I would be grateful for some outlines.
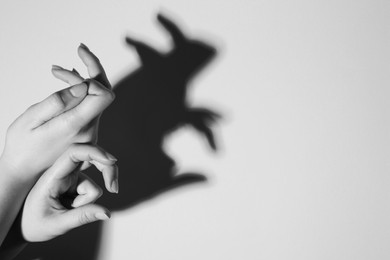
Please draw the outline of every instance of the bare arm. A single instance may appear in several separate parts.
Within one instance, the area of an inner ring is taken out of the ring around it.
[[[2,244],[14,221],[28,193],[43,172],[51,166],[58,157],[74,143],[96,143],[97,135],[98,119],[101,113],[114,99],[114,95],[99,61],[93,53],[88,50],[85,46],[81,45],[78,50],[79,56],[86,65],[91,78],[86,81],[76,73],[62,70],[57,73],[53,72],[58,79],[60,74],[63,80],[70,79],[79,81],[76,85],[57,92],[40,102],[27,109],[8,129],[4,151],[0,159],[0,246],[0,252],[6,250]]]

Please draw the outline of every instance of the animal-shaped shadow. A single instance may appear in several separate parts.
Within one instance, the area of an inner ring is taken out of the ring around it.
[[[190,125],[203,135],[212,149],[217,150],[211,126],[220,117],[217,113],[205,108],[193,108],[189,106],[186,99],[190,80],[215,56],[216,50],[208,44],[190,39],[171,21],[162,15],[158,15],[158,21],[165,28],[172,38],[173,48],[167,53],[161,53],[147,44],[132,38],[126,38],[126,42],[137,51],[141,61],[141,67],[127,75],[114,86],[116,97],[115,101],[102,115],[99,136],[99,144],[117,157],[120,171],[120,189],[119,194],[111,194],[105,193],[98,202],[113,211],[125,210],[134,205],[171,189],[192,183],[197,183],[207,180],[202,173],[177,173],[174,160],[167,155],[163,149],[164,138],[178,128],[185,125]],[[17,259],[30,259],[34,257],[51,260],[73,259],[80,260],[92,260],[96,259],[102,234],[102,222],[85,226],[70,232],[63,236],[46,243],[37,243],[29,246]],[[96,172],[88,174],[103,187],[100,176]]]

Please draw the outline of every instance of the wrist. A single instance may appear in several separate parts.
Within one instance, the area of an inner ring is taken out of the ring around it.
[[[12,184],[23,184],[21,185],[33,184],[36,180],[32,177],[27,174],[17,167],[10,161],[8,160],[3,156],[1,156],[0,159],[0,179],[2,180],[3,184],[7,183]]]

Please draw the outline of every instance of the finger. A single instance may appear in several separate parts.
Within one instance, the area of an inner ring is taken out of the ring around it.
[[[112,167],[110,167],[98,161],[93,160],[89,162],[94,165],[102,173],[106,189],[109,191],[113,193],[118,193],[119,191],[118,172],[118,168],[116,165],[112,165]]]
[[[60,233],[65,233],[73,229],[86,224],[101,220],[106,220],[110,218],[110,212],[105,208],[99,205],[93,204],[89,204],[87,205],[81,206],[59,214],[54,220],[57,228],[60,230]]]
[[[83,62],[87,67],[88,71],[90,77],[96,80],[101,83],[101,84],[107,88],[111,89],[111,85],[107,77],[103,67],[100,62],[98,58],[90,51],[88,47],[81,43],[78,49],[78,54],[79,56]]]
[[[85,161],[84,161],[81,166],[80,169],[82,171],[84,171],[93,165],[89,162]]]
[[[78,195],[77,196],[74,200],[72,204],[74,208],[93,203],[99,198],[100,198],[103,193],[103,191],[100,187],[99,185],[98,185],[86,175],[84,173],[80,172],[79,174],[79,178],[76,190]]]
[[[80,163],[87,161],[89,162],[96,161],[108,166],[112,166],[117,161],[115,157],[107,152],[103,149],[99,147],[91,145],[83,144],[72,144],[65,153],[61,155],[50,169],[50,174],[56,178],[59,179],[67,177],[74,170],[78,167]]]
[[[68,126],[75,127],[80,129],[84,127],[94,119],[100,115],[113,101],[115,97],[115,95],[113,91],[104,87],[101,83],[94,80],[87,80],[83,82],[88,83],[88,94],[79,105],[74,108],[63,115],[62,121],[67,123]],[[68,123],[71,122],[71,124]]]
[[[69,85],[73,85],[80,84],[83,80],[84,82],[84,78],[80,76],[77,72],[78,71],[73,71],[67,70],[59,66],[55,65],[53,65],[52,68],[52,73],[54,76],[55,77],[69,84]]]
[[[45,123],[55,117],[77,106],[87,95],[88,91],[88,87],[86,83],[81,83],[54,93],[42,101],[32,106],[27,110],[23,116],[24,120],[30,122],[31,128],[35,128]]]
[[[87,161],[96,166],[102,173],[105,184],[107,190],[113,193],[117,193],[118,189],[118,172],[117,167],[115,164],[116,158],[107,152],[100,148],[96,146],[81,144],[74,144],[62,155],[60,157],[49,170],[49,176],[55,180],[57,184],[52,185],[56,187],[61,187],[61,183],[64,178],[68,177],[73,174],[75,169],[83,162]],[[60,190],[55,191],[60,193]]]

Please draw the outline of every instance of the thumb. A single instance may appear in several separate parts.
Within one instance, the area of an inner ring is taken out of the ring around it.
[[[58,216],[57,223],[59,228],[63,231],[60,233],[65,233],[73,229],[83,225],[95,222],[101,220],[106,220],[110,218],[110,212],[105,208],[99,205],[93,204],[89,204],[76,208],[72,209]]]
[[[42,101],[32,106],[26,111],[24,116],[27,120],[32,121],[31,126],[33,129],[43,124],[53,118],[66,111],[71,109],[80,104],[83,99],[87,96],[88,88],[87,84],[81,83],[54,93]]]

